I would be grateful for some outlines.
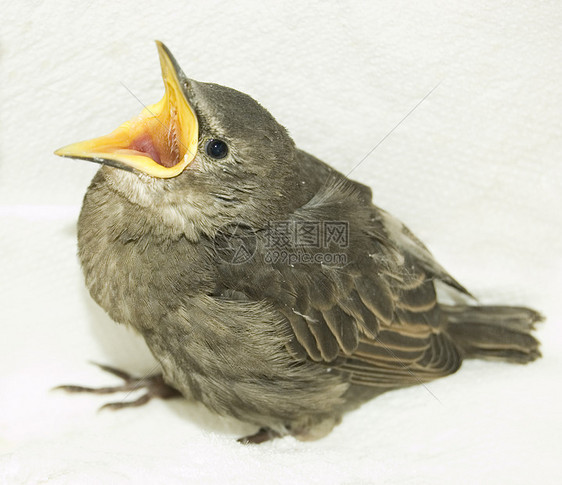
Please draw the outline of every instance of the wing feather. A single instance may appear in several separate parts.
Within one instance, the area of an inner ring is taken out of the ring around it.
[[[365,200],[366,191],[352,182],[340,178],[323,189],[306,204],[289,216],[295,221],[345,221],[349,230],[347,245],[343,247],[333,242],[323,247],[305,248],[290,246],[285,250],[309,256],[312,262],[320,252],[344,252],[347,260],[340,264],[307,263],[285,264],[281,262],[265,263],[267,231],[258,239],[256,255],[245,264],[232,265],[217,263],[221,292],[226,288],[234,295],[244,294],[248,299],[268,301],[285,316],[291,337],[286,345],[288,351],[298,362],[307,359],[340,369],[353,383],[383,388],[399,387],[427,381],[455,371],[462,361],[459,351],[444,328],[445,319],[437,300],[434,281],[439,279],[461,291],[466,292],[433,258],[427,249],[403,224]]]

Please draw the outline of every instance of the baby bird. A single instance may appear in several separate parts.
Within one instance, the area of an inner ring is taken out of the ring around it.
[[[329,433],[347,411],[388,390],[424,383],[456,372],[465,358],[494,359],[526,364],[541,355],[531,329],[542,317],[531,308],[439,303],[435,284],[442,281],[470,303],[469,292],[442,268],[419,239],[396,218],[373,204],[370,188],[352,180],[297,147],[284,128],[250,96],[229,88],[188,79],[167,48],[157,41],[165,89],[164,98],[106,136],[60,148],[55,154],[97,162],[101,165],[85,196],[78,224],[79,257],[90,295],[114,320],[138,331],[162,367],[162,374],[139,380],[108,366],[101,367],[126,379],[124,385],[99,390],[77,386],[61,386],[70,391],[110,392],[147,386],[148,392],[136,402],[111,404],[111,408],[142,404],[156,394],[166,398],[178,394],[200,401],[217,413],[255,424],[260,431],[241,440],[246,443],[259,443],[278,436],[291,435],[301,440],[317,439]]]

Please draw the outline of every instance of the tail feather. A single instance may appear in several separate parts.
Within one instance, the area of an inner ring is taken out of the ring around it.
[[[537,323],[543,320],[542,315],[534,310],[523,307],[495,306],[447,306],[442,307],[448,318],[448,332],[463,353],[465,358],[474,358],[494,360],[501,360],[519,363],[527,363],[540,357],[539,347],[540,343],[531,333]]]

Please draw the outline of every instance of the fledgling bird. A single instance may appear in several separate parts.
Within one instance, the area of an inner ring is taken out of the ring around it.
[[[440,281],[468,299],[469,293],[439,265],[427,249],[401,222],[372,203],[371,189],[348,178],[311,155],[297,148],[285,129],[251,97],[228,87],[189,80],[167,48],[157,41],[165,89],[164,98],[106,136],[60,148],[55,154],[102,163],[86,194],[78,223],[79,257],[91,297],[117,322],[139,331],[162,368],[162,375],[139,379],[107,366],[101,367],[125,379],[124,385],[100,390],[67,385],[66,390],[104,392],[147,387],[148,393],[137,401],[109,405],[113,407],[142,404],[155,395],[169,397],[178,393],[200,401],[212,410],[259,426],[259,432],[242,440],[247,443],[260,443],[276,436],[291,435],[302,440],[318,439],[328,433],[347,411],[388,390],[424,383],[456,372],[465,358],[499,359],[524,364],[539,357],[538,342],[530,332],[541,317],[535,310],[521,307],[440,304],[434,283]]]

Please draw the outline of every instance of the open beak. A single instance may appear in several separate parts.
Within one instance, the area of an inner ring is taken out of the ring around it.
[[[89,160],[127,170],[136,170],[154,177],[167,178],[179,175],[194,159],[198,143],[198,123],[196,114],[186,99],[181,83],[187,80],[172,55],[163,43],[156,41],[165,89],[165,95],[158,103],[145,107],[138,116],[124,123],[111,133],[101,137],[65,146],[55,151],[58,156]]]

